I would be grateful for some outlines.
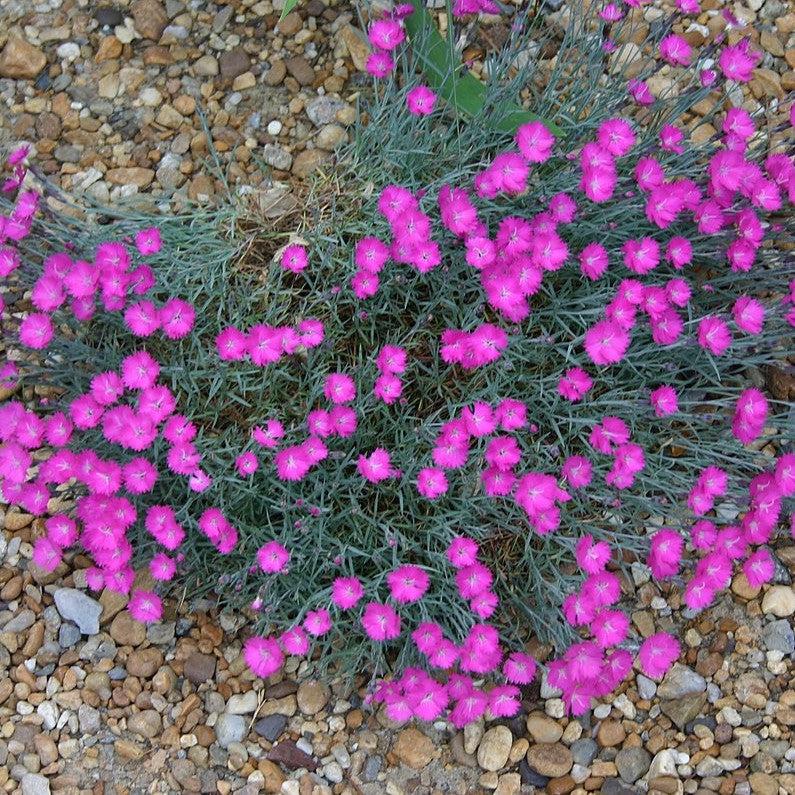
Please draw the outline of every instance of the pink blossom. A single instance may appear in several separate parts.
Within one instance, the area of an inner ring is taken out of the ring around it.
[[[426,572],[414,565],[405,564],[390,572],[387,576],[387,581],[392,598],[398,603],[409,603],[417,601],[424,595],[430,585],[430,580]]]
[[[460,569],[474,564],[477,560],[478,546],[474,540],[463,536],[457,536],[451,542],[446,552],[446,556],[453,566]]]
[[[305,269],[308,265],[308,255],[305,247],[299,244],[289,244],[282,252],[280,260],[280,264],[283,269],[295,273],[299,273]]]
[[[332,587],[332,600],[336,606],[343,610],[349,610],[357,604],[364,594],[364,590],[362,585],[358,578],[354,577],[339,577],[334,580]]]
[[[668,416],[678,411],[678,400],[676,390],[671,386],[667,385],[663,385],[652,391],[650,395],[650,401],[656,416],[661,417]]]
[[[136,233],[135,240],[136,247],[141,255],[145,256],[158,253],[161,249],[162,243],[160,232],[155,226],[150,228],[143,229]]]
[[[731,333],[728,326],[722,319],[712,316],[704,317],[699,323],[698,328],[698,342],[701,347],[710,350],[713,354],[718,356],[723,354],[730,347],[732,340]]]
[[[401,24],[393,19],[387,18],[374,21],[368,29],[368,39],[373,46],[381,50],[388,51],[394,50],[405,38],[405,33]]]
[[[128,603],[127,608],[131,616],[137,621],[144,623],[156,623],[161,619],[163,607],[160,598],[153,592],[141,590],[135,590]]]
[[[309,611],[306,616],[303,623],[303,628],[311,635],[317,637],[323,636],[329,632],[332,626],[332,620],[329,612],[325,609],[319,609],[315,611]]]
[[[365,67],[368,73],[377,78],[384,78],[395,69],[395,63],[389,52],[378,50],[373,52],[368,56]]]
[[[564,462],[561,472],[562,476],[572,488],[577,489],[586,487],[590,484],[592,476],[592,467],[589,460],[581,456],[570,456]]]
[[[647,562],[655,578],[660,579],[671,577],[678,573],[684,546],[683,538],[675,531],[664,527],[652,536],[650,550]]]
[[[277,640],[270,637],[251,637],[244,643],[243,654],[246,663],[250,669],[256,676],[266,679],[276,673],[282,666],[284,662],[284,657]]]
[[[611,553],[609,545],[603,541],[595,541],[592,536],[586,535],[579,540],[575,548],[575,557],[580,568],[587,574],[597,574],[605,570],[605,568],[611,557]]]
[[[585,333],[584,345],[587,353],[593,363],[599,365],[606,365],[618,363],[625,355],[630,343],[629,334],[617,323],[611,320],[603,320],[598,322]]]
[[[290,553],[283,545],[276,541],[271,541],[266,543],[257,550],[257,562],[261,570],[266,573],[279,573],[283,571],[287,565],[290,559]]]
[[[661,632],[648,637],[641,645],[638,656],[642,672],[653,679],[661,679],[680,655],[680,645],[676,638],[666,632]]]
[[[55,331],[53,324],[48,315],[43,313],[29,313],[21,322],[19,328],[19,339],[22,344],[31,349],[40,350],[46,348],[53,338]]]
[[[399,616],[390,606],[374,602],[368,602],[365,607],[361,621],[363,628],[370,639],[380,641],[390,640],[399,637],[401,622]]]
[[[747,558],[743,564],[742,569],[746,577],[751,588],[758,588],[772,580],[775,572],[775,564],[770,554],[767,549],[759,549]]]
[[[391,465],[391,460],[389,452],[382,448],[377,448],[368,456],[360,455],[357,460],[357,468],[361,476],[372,483],[377,483],[395,476],[396,472]]]
[[[448,482],[445,474],[443,470],[435,467],[425,467],[419,471],[417,478],[417,488],[420,494],[428,499],[433,500],[447,492],[448,486]]]
[[[436,103],[437,97],[436,93],[426,86],[420,85],[409,90],[406,96],[406,102],[409,112],[415,115],[427,115],[432,113]]]
[[[324,384],[324,393],[327,399],[336,404],[342,404],[350,402],[354,400],[356,396],[356,389],[352,378],[344,373],[337,372],[329,374],[326,378]]]
[[[681,66],[688,66],[692,58],[692,49],[684,38],[676,34],[672,34],[667,36],[660,42],[659,49],[661,57],[670,64]]]
[[[561,378],[558,384],[558,392],[565,398],[573,402],[579,401],[590,389],[594,382],[583,368],[575,367],[569,369]]]
[[[598,129],[597,134],[598,142],[611,156],[618,157],[625,155],[635,145],[636,137],[629,122],[619,118],[612,118],[603,122]]]
[[[538,121],[532,121],[522,125],[517,129],[516,142],[523,157],[530,163],[541,163],[550,158],[555,141],[555,137],[544,124]]]

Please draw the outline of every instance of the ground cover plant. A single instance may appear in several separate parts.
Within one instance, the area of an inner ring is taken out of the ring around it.
[[[330,194],[319,183],[294,234],[241,234],[237,208],[162,218],[104,211],[85,224],[43,202],[28,177],[25,148],[12,153],[0,237],[0,274],[12,289],[30,289],[2,312],[10,358],[2,374],[5,384],[35,386],[37,405],[10,398],[0,406],[2,499],[40,516],[56,493],[64,510],[48,519],[34,549],[34,564],[51,571],[77,549],[88,555],[87,587],[129,593],[131,614],[146,622],[160,619],[163,594],[176,587],[252,610],[254,631],[243,652],[254,674],[268,678],[290,654],[336,660],[349,672],[374,671],[373,696],[394,720],[447,716],[459,726],[485,713],[505,717],[519,710],[521,689],[539,675],[528,642],[550,644],[556,659],[544,660],[546,676],[577,714],[619,685],[634,663],[658,679],[679,655],[678,641],[664,632],[640,642],[619,604],[625,565],[637,555],[659,580],[672,580],[694,612],[708,605],[740,566],[751,583],[768,583],[776,572],[769,542],[789,524],[795,472],[790,409],[753,384],[754,369],[786,359],[795,314],[795,289],[782,249],[790,240],[795,168],[788,154],[768,152],[769,131],[741,109],[714,108],[718,137],[698,147],[675,119],[727,79],[745,80],[758,59],[745,39],[699,56],[663,25],[651,41],[670,63],[692,64],[675,96],[654,98],[641,75],[605,74],[605,57],[632,27],[631,5],[609,4],[590,13],[577,9],[549,74],[533,62],[515,68],[533,20],[518,17],[506,49],[492,60],[483,107],[465,115],[418,80],[402,36],[409,5],[372,22],[374,99]],[[511,133],[494,126],[495,109],[521,93],[540,120],[520,120]],[[255,271],[251,252],[267,244],[274,255]],[[151,584],[135,582],[135,567],[148,566]]]

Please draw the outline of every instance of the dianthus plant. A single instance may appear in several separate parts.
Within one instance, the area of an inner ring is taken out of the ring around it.
[[[10,286],[3,333],[18,336],[2,374],[6,388],[21,382],[39,402],[9,399],[0,406],[2,499],[40,516],[57,493],[59,507],[34,545],[34,565],[53,571],[70,551],[82,548],[94,563],[82,573],[89,588],[128,593],[130,613],[142,621],[158,621],[169,582],[252,610],[252,632],[243,653],[254,674],[267,679],[292,655],[338,660],[352,673],[365,666],[382,678],[371,694],[393,720],[449,718],[455,724],[515,713],[539,662],[574,714],[617,687],[635,664],[651,677],[662,677],[680,652],[677,640],[664,632],[638,642],[621,601],[630,589],[621,567],[636,555],[695,612],[710,604],[740,566],[756,588],[775,574],[769,541],[788,524],[795,477],[787,410],[752,379],[784,356],[795,318],[795,290],[778,247],[795,192],[794,163],[744,109],[721,110],[727,80],[747,80],[759,57],[744,39],[708,54],[715,73],[675,33],[642,43],[673,64],[690,64],[673,99],[654,98],[645,80],[655,66],[631,78],[604,75],[602,55],[630,35],[635,3],[608,4],[593,18],[575,12],[554,63],[508,70],[526,33],[519,18],[507,49],[491,66],[491,97],[523,85],[533,109],[568,132],[556,137],[540,122],[522,123],[512,137],[489,131],[487,114],[465,123],[414,81],[401,29],[405,6],[372,25],[371,36],[380,60],[405,64],[401,81],[385,68],[365,125],[341,167],[339,196],[310,196],[309,222],[281,245],[265,271],[252,277],[238,263],[264,239],[229,238],[228,212],[144,220],[122,215],[105,228],[54,213],[26,181],[26,149],[15,150],[5,191],[12,201],[0,225],[0,274]],[[712,96],[716,137],[698,147],[676,121],[691,104]],[[547,643],[559,656],[538,661],[529,652]]]

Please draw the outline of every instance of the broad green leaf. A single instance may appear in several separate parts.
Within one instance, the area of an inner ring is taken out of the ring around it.
[[[459,112],[469,116],[477,116],[485,106],[487,86],[475,78],[456,58],[449,43],[442,38],[425,6],[423,0],[411,0],[415,12],[407,17],[405,24],[414,55],[431,86],[435,90]],[[559,127],[514,103],[505,102],[498,105],[489,123],[502,132],[513,133],[521,124],[534,120],[541,120],[554,135],[561,135],[563,131]]]

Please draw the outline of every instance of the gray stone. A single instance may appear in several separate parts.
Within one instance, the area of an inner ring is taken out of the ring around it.
[[[374,782],[376,779],[381,769],[382,763],[382,757],[375,755],[367,757],[363,770],[362,777],[365,782]]]
[[[597,743],[593,740],[588,738],[582,738],[573,742],[570,749],[575,763],[587,768],[596,756],[598,749]]]
[[[147,638],[150,643],[157,645],[165,645],[171,642],[175,637],[175,622],[159,622],[151,624],[147,627]]]
[[[84,635],[96,635],[99,631],[99,619],[103,608],[98,602],[82,592],[72,588],[61,588],[55,592],[54,597],[55,604],[62,618],[73,621]]]
[[[769,651],[780,651],[786,654],[792,654],[795,650],[795,632],[789,620],[785,619],[780,619],[767,624],[762,631],[762,639],[766,649]]]
[[[638,674],[636,679],[638,688],[638,693],[641,699],[648,700],[652,700],[657,692],[657,684],[652,680],[641,674]]]
[[[285,728],[288,720],[285,715],[278,714],[274,714],[265,717],[257,721],[254,725],[254,729],[257,734],[273,744],[281,735]]]
[[[274,144],[265,144],[262,149],[262,157],[265,163],[277,169],[284,171],[289,171],[293,161],[292,155],[281,146]]]
[[[70,622],[65,622],[60,625],[58,639],[60,647],[64,649],[70,648],[76,644],[81,638],[81,633],[77,626]]]
[[[48,779],[44,776],[32,773],[26,773],[22,776],[21,783],[21,787],[22,795],[49,795],[50,791],[50,785]]]
[[[223,748],[228,748],[229,744],[242,742],[246,735],[247,721],[240,715],[222,713],[218,718],[215,725],[215,730],[218,744]]]
[[[13,633],[23,632],[31,627],[35,620],[35,614],[28,609],[18,611],[2,629],[4,632]]]
[[[615,763],[621,778],[628,783],[633,783],[641,778],[648,770],[651,763],[651,756],[644,748],[625,748],[619,751],[615,759]]]
[[[255,691],[251,690],[241,694],[234,694],[229,697],[226,707],[226,712],[233,715],[244,715],[253,713],[256,709],[258,705],[258,699]]]
[[[661,699],[678,699],[690,694],[703,693],[706,689],[706,679],[688,667],[677,663],[669,671],[657,689],[657,693]]]
[[[706,701],[706,695],[697,693],[695,694],[690,694],[681,698],[662,702],[660,706],[663,713],[669,717],[677,726],[681,730],[700,713],[704,706]]]
[[[346,107],[346,103],[338,99],[324,95],[312,100],[306,107],[306,114],[316,127],[321,127],[335,121],[337,112]]]
[[[87,704],[81,704],[78,709],[78,719],[80,730],[84,735],[92,735],[99,731],[101,723],[99,711]]]
[[[109,6],[101,6],[94,11],[94,18],[100,26],[115,27],[122,24],[124,20],[122,12],[117,8]]]

